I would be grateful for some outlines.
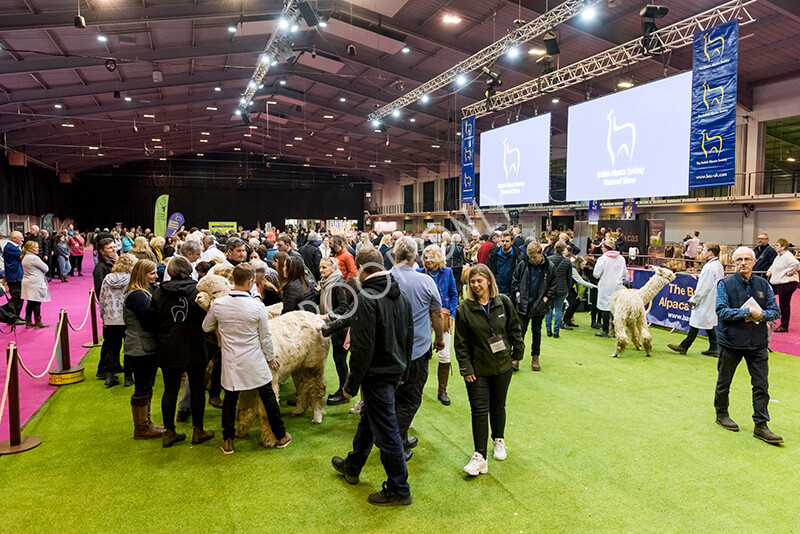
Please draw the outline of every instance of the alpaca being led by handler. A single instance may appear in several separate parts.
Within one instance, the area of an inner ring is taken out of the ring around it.
[[[652,340],[646,318],[646,305],[666,286],[675,279],[675,274],[669,269],[653,266],[654,274],[641,289],[621,288],[612,295],[611,312],[614,322],[614,330],[616,341],[613,357],[618,357],[625,349],[628,343],[628,336],[626,330],[630,330],[633,343],[637,350],[644,348],[646,356],[650,356],[652,348],[651,344]]]

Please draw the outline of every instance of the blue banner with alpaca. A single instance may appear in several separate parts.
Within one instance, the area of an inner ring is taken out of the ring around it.
[[[692,109],[689,178],[689,188],[731,185],[735,184],[735,148],[739,22],[735,20],[695,34],[694,40],[692,95]]]
[[[645,306],[647,312],[646,316],[648,323],[684,331],[688,331],[691,308],[688,302],[696,288],[697,280],[694,276],[682,273],[677,273],[676,279],[666,286]],[[644,286],[655,272],[648,269],[633,269],[633,288],[638,289]]]
[[[475,190],[474,186],[475,178],[474,158],[475,154],[475,116],[462,119],[462,158],[461,181],[461,203],[473,203],[475,196]]]

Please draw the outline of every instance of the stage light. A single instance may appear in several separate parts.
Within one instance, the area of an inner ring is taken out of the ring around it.
[[[242,110],[237,108],[234,113],[236,114],[234,115],[241,116],[242,114]]]
[[[262,54],[260,57],[260,63],[264,65],[270,63],[270,57],[266,54]]]
[[[429,101],[429,97],[427,94],[423,94],[420,98],[420,101],[423,103],[428,103]]]
[[[540,56],[545,55],[546,51],[540,48],[536,47],[532,48],[528,51],[529,54],[534,55]]]
[[[372,122],[373,129],[374,128],[378,128],[381,124],[381,122],[379,120],[375,119]]]
[[[542,69],[542,75],[545,75],[554,72],[556,69],[553,61],[553,57],[549,55],[544,55],[535,62],[540,65]]]
[[[284,18],[281,18],[278,23],[279,28],[284,29],[290,28],[289,27],[289,21]]]
[[[319,25],[319,27],[324,28],[328,27],[327,26],[327,22],[324,20],[320,20]]]
[[[467,80],[465,75],[464,74],[460,74],[456,77],[456,81],[455,79],[457,85],[462,86],[466,84]]]
[[[617,86],[619,88],[630,88],[634,86],[634,81],[630,78],[622,78],[618,81]]]
[[[653,35],[658,29],[654,19],[662,18],[668,14],[669,10],[666,6],[655,5],[651,4],[642,8],[639,14],[642,19],[642,46],[646,54],[650,54],[658,45],[658,37]]]
[[[110,72],[114,72],[116,70],[117,66],[116,61],[113,59],[107,59],[104,64],[106,69]]]
[[[241,97],[240,100],[240,105],[245,105],[247,102],[247,100],[243,97]]]
[[[552,56],[560,54],[560,49],[557,38],[556,34],[553,30],[549,30],[544,34],[543,41],[545,48],[547,54]]]
[[[595,6],[589,4],[581,13],[581,19],[587,22],[592,20],[596,17],[597,13]]]
[[[513,59],[518,57],[519,55],[519,49],[517,46],[513,46],[507,51],[507,55],[511,58]]]
[[[397,109],[396,109],[392,111],[392,117],[397,118],[400,116],[400,111]]]
[[[256,85],[255,81],[251,80],[248,84],[248,88],[253,89],[257,88],[256,87]]]
[[[249,126],[250,125],[252,121],[249,112],[246,110],[241,110],[241,112],[240,116],[244,124]]]
[[[298,31],[299,29],[299,25],[296,23],[294,23],[291,27],[290,31],[293,32],[293,33]]]
[[[556,96],[554,96],[551,101],[554,104],[556,104],[560,102],[560,99]]]
[[[347,47],[347,54],[351,56],[356,56],[357,52],[356,47],[353,43],[350,43]]]

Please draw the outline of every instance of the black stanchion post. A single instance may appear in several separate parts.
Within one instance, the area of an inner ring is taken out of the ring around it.
[[[92,287],[90,290],[90,308],[91,318],[92,338],[92,342],[84,343],[82,346],[85,348],[93,348],[103,346],[99,341],[98,331],[98,327],[96,311],[96,306],[95,302],[96,300],[94,290]]]
[[[41,443],[41,439],[36,436],[21,437],[19,402],[18,355],[16,345],[12,341],[7,348],[7,357],[9,378],[8,397],[7,399],[9,408],[9,428],[10,440],[0,442],[0,455],[7,454],[12,454],[22,452],[35,448]]]
[[[80,365],[72,366],[70,360],[69,333],[69,324],[66,310],[62,309],[60,313],[59,320],[60,335],[59,340],[61,351],[61,371],[51,371],[49,375],[49,384],[56,386],[72,384],[80,382],[84,380],[84,368]]]

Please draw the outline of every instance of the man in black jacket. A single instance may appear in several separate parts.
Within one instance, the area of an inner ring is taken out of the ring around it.
[[[568,293],[571,280],[572,266],[570,261],[563,256],[564,251],[567,245],[562,241],[557,241],[553,247],[553,254],[548,256],[548,260],[554,267],[556,273],[557,287],[557,291],[555,296],[550,302],[550,307],[545,320],[547,333],[548,337],[558,338],[561,326],[564,302]],[[554,325],[553,322],[553,316],[555,316]]]
[[[757,239],[758,244],[753,250],[756,259],[756,263],[753,267],[754,274],[766,278],[766,271],[768,271],[777,256],[777,252],[775,250],[769,243],[769,238],[767,232],[760,232]]]
[[[391,275],[382,269],[382,257],[376,249],[371,248],[358,253],[358,263],[363,266],[360,276],[362,288],[354,305],[355,311],[350,328],[350,369],[343,393],[348,398],[355,396],[360,388],[364,399],[361,417],[353,442],[353,449],[345,459],[335,456],[332,460],[333,467],[344,476],[349,484],[358,484],[359,475],[374,445],[380,449],[382,462],[388,478],[381,491],[370,495],[368,501],[372,504],[380,506],[408,505],[412,503],[402,441],[395,410],[395,392],[397,387],[407,376],[412,354],[414,329],[410,304]]]
[[[511,289],[513,273],[522,255],[520,251],[512,245],[513,240],[511,231],[505,231],[501,233],[499,247],[494,247],[489,253],[487,260],[487,265],[494,275],[500,293],[504,294],[510,297],[513,304],[515,301],[515,296]]]
[[[541,245],[533,242],[527,246],[527,256],[518,263],[512,281],[512,291],[516,296],[516,310],[521,323],[523,339],[529,323],[531,324],[531,352],[532,360],[531,367],[533,371],[541,371],[540,361],[541,329],[542,320],[549,308],[549,302],[555,298],[558,284],[554,265],[543,255]],[[512,361],[512,367],[516,372],[519,368],[519,361]]]
[[[306,266],[313,276],[315,281],[319,281],[320,279],[319,266],[322,256],[320,249],[315,243],[320,240],[318,233],[311,231],[313,232],[309,232],[307,240],[303,246],[301,247],[299,252]]]
[[[98,261],[93,270],[93,279],[96,298],[99,298],[103,280],[111,271],[118,257],[116,251],[114,240],[111,238],[104,238],[99,240],[97,244],[98,248]]]

